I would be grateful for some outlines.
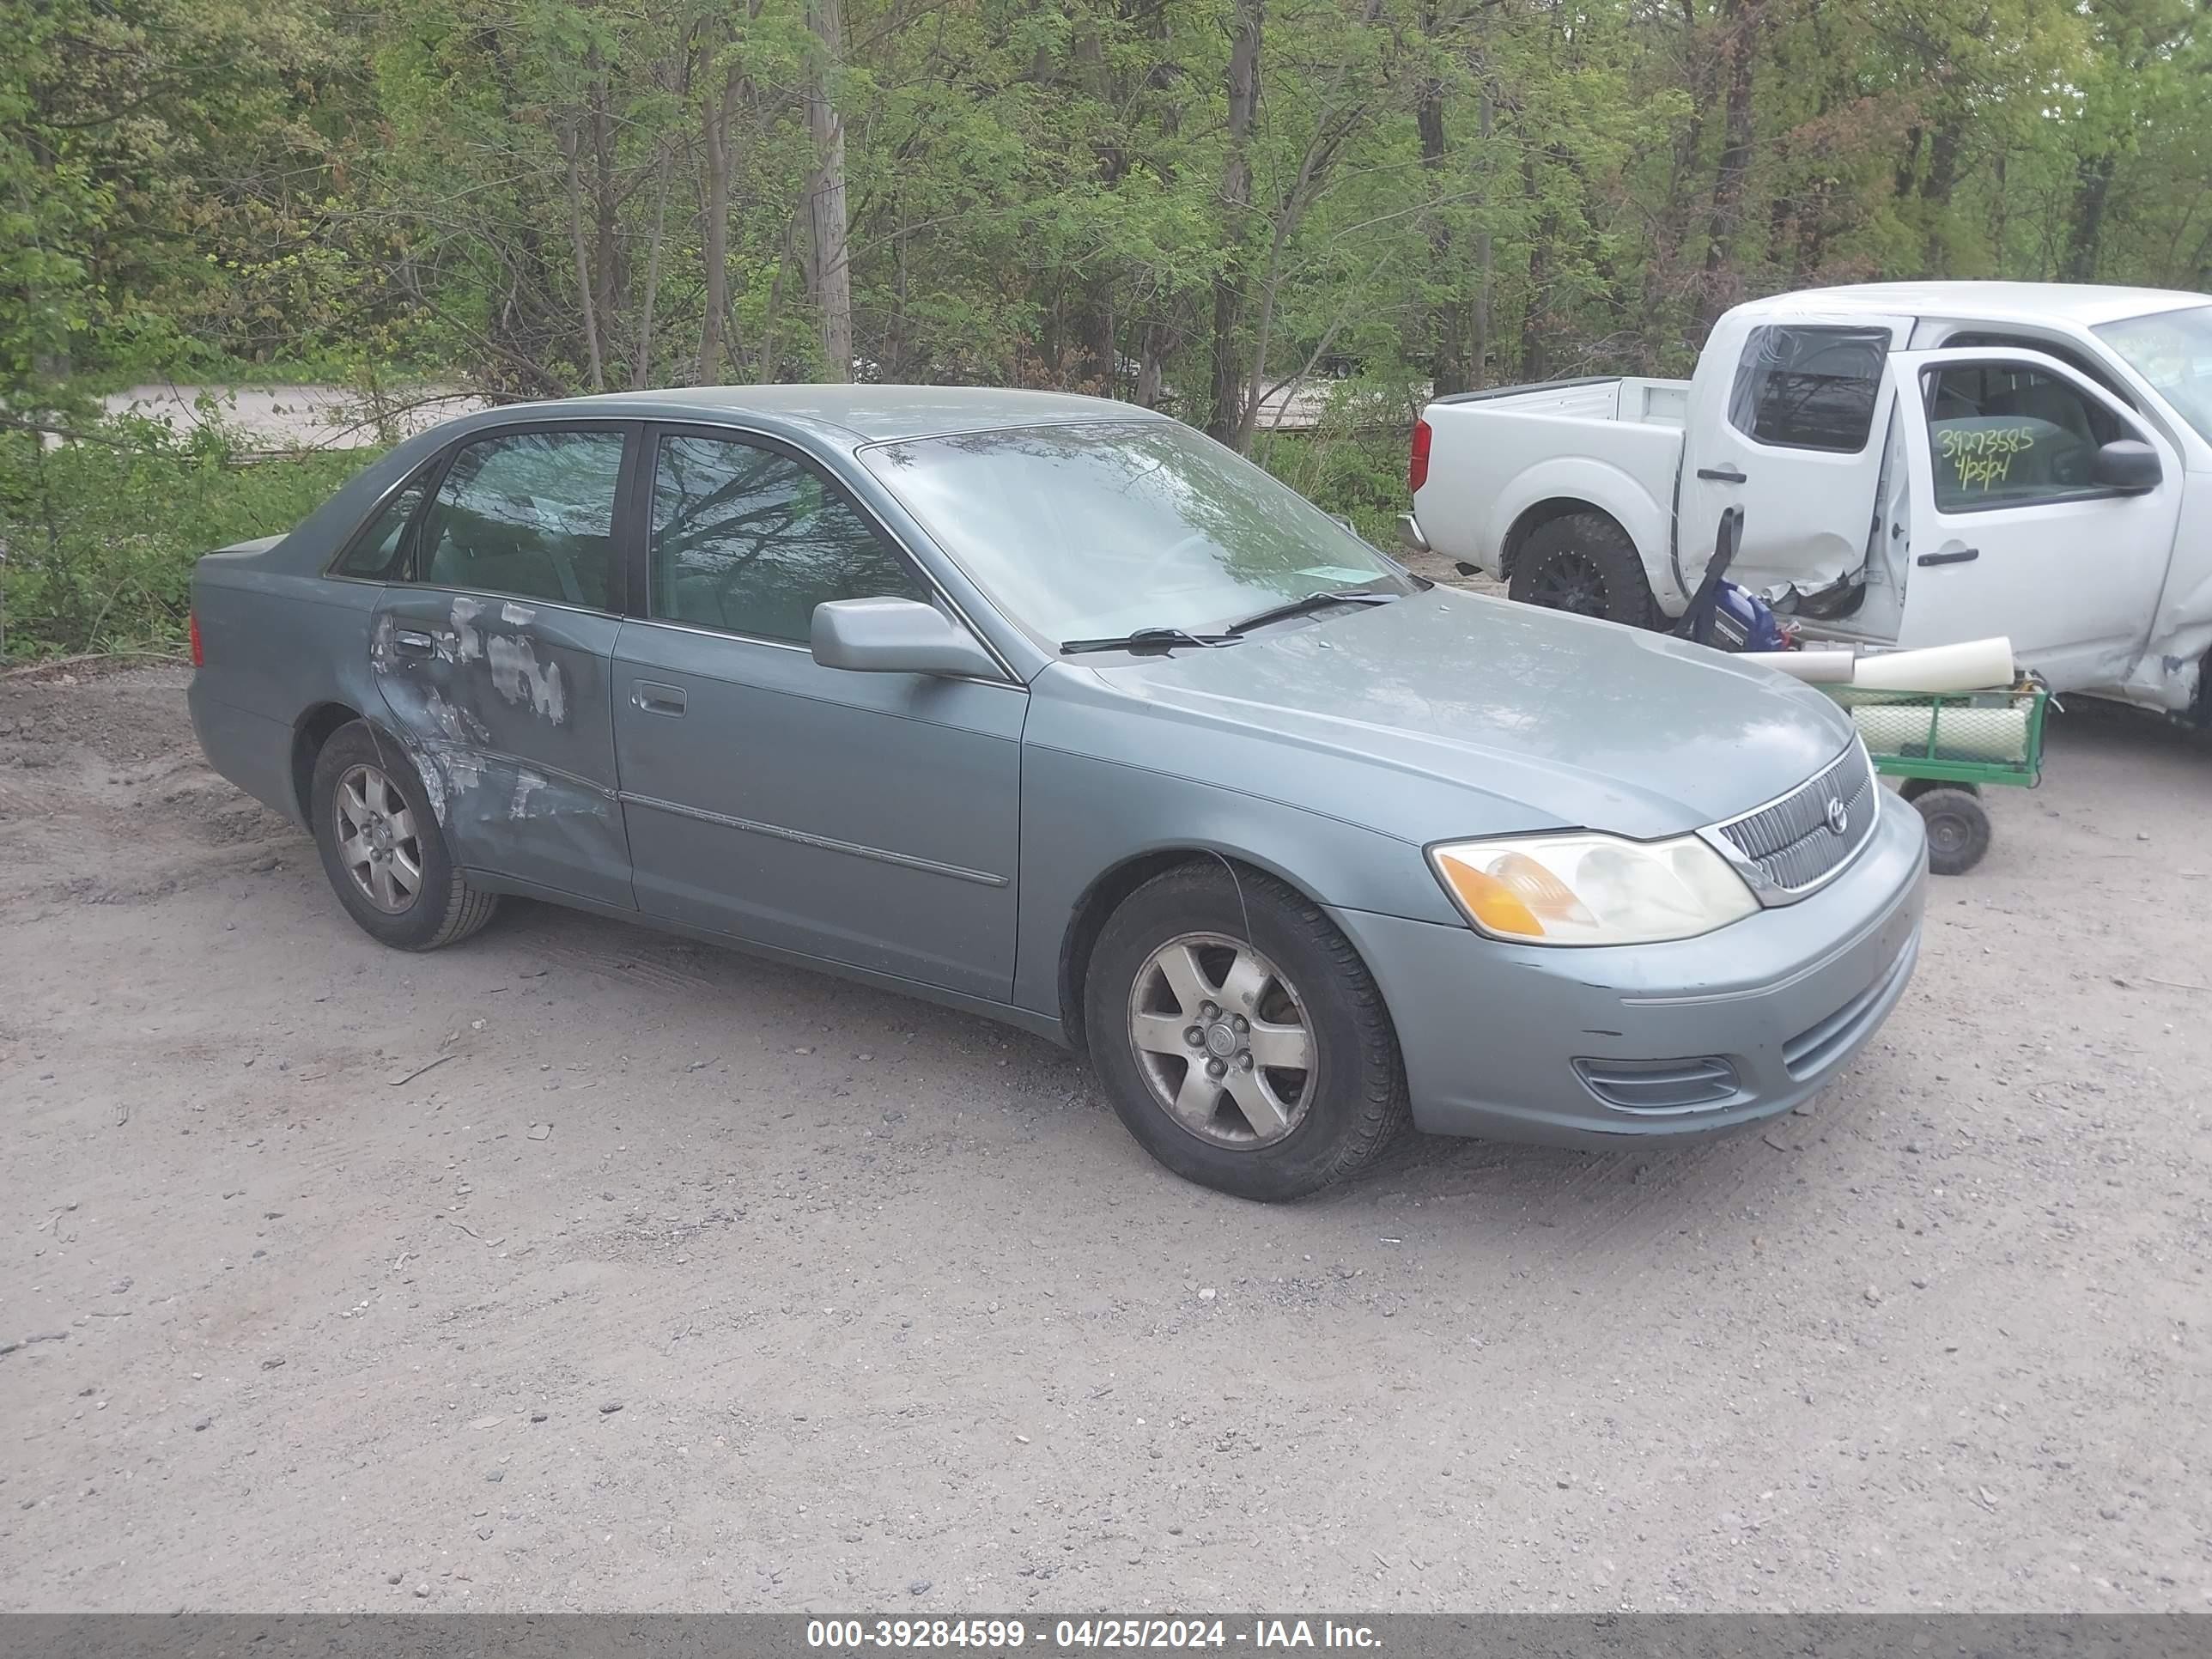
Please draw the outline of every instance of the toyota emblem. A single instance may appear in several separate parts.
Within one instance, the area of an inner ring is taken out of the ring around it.
[[[1847,808],[1841,798],[1831,797],[1827,802],[1825,815],[1826,824],[1832,834],[1840,837],[1847,832],[1849,820]]]

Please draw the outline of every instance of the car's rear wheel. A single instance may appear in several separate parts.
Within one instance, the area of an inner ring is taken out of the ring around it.
[[[335,731],[317,756],[312,787],[313,827],[328,880],[349,914],[369,935],[397,949],[426,951],[459,941],[481,929],[496,908],[497,896],[473,888],[453,864],[422,781],[398,744],[356,720]]]
[[[1620,525],[1602,513],[1583,512],[1553,518],[1531,532],[1514,556],[1508,595],[1514,600],[1638,626],[1653,626],[1658,612],[1640,556],[1632,540]]]
[[[1118,1113],[1134,1137],[1168,1169],[1200,1184],[1248,1199],[1297,1198],[1346,1176],[1370,1161],[1405,1121],[1407,1090],[1395,1032],[1379,991],[1355,951],[1318,908],[1271,878],[1225,866],[1194,865],[1165,872],[1132,893],[1108,921],[1093,954],[1085,988],[1085,1030],[1091,1054]]]

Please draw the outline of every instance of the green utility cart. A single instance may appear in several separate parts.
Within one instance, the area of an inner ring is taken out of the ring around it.
[[[1980,860],[1990,843],[1991,824],[1979,794],[1984,786],[2033,787],[2040,781],[2048,689],[2029,678],[2008,690],[1935,695],[1831,685],[1820,688],[1850,712],[1879,774],[1903,780],[1899,792],[1917,809],[1926,823],[1931,872],[1943,876],[1964,873]]]

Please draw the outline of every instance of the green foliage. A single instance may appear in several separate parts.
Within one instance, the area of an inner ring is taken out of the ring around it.
[[[0,436],[0,615],[6,622],[5,656],[28,657],[133,648],[174,649],[185,634],[191,563],[200,554],[240,540],[288,531],[371,458],[369,452],[316,452],[297,459],[240,463],[219,427],[206,426],[181,441],[155,422],[113,421],[92,428],[82,441],[52,448],[21,432]]]
[[[696,381],[859,377],[1074,387],[1163,406],[1247,449],[1378,538],[1400,505],[1402,434],[1426,392],[1594,371],[1681,372],[1721,307],[1758,291],[1887,276],[1995,276],[2212,286],[2212,39],[2188,0],[641,0],[627,8],[554,0],[0,0],[0,533],[18,647],[50,650],[173,633],[190,553],[293,519],[349,460],[247,470],[156,436],[34,452],[23,428],[91,421],[91,394],[137,377],[240,382],[291,375],[357,384],[412,374],[529,397]],[[1271,434],[1258,411],[1297,382],[1334,388],[1318,431]],[[842,201],[848,283],[836,280],[836,202]]]

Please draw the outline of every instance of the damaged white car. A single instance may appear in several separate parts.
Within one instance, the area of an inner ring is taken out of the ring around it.
[[[1605,378],[1462,394],[1431,402],[1414,434],[1407,540],[1507,580],[1513,598],[1631,623],[1654,624],[1682,613],[1711,557],[1722,514],[1740,507],[1746,515],[1730,580],[1765,596],[1808,637],[1913,648],[2002,634],[2055,690],[2105,696],[2212,726],[2212,295],[2144,289],[1990,282],[1854,286],[1785,295],[1740,306],[1717,321],[1691,380]]]

